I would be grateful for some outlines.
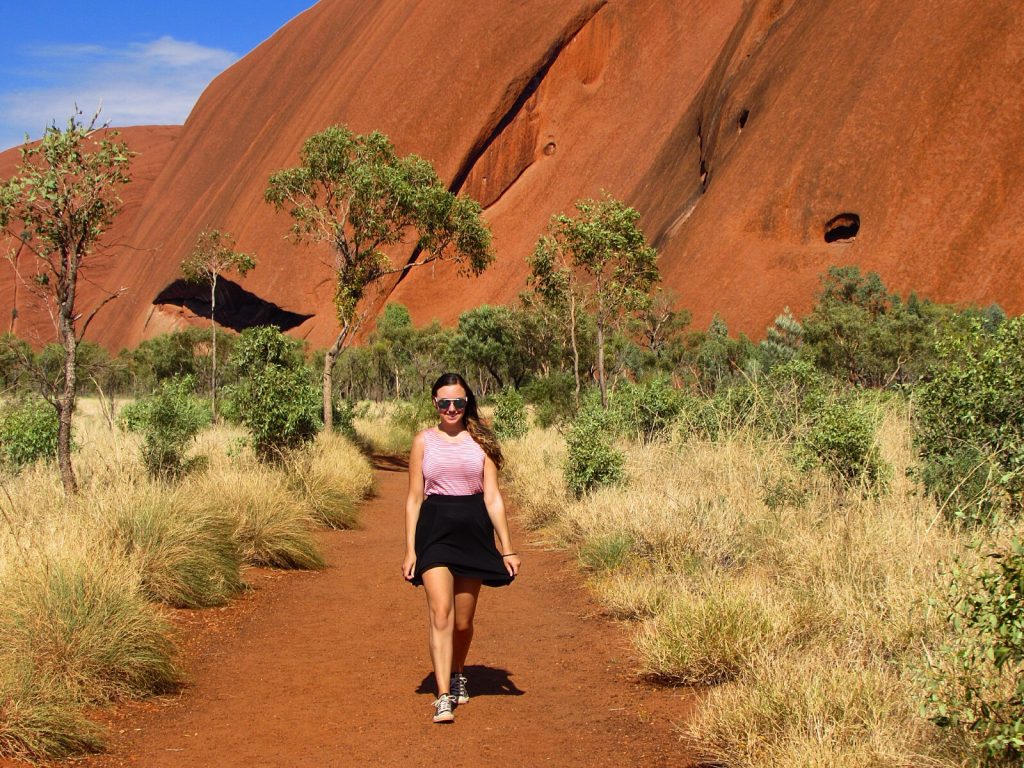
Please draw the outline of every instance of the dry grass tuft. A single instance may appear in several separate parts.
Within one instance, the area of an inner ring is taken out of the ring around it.
[[[277,470],[255,465],[247,467],[208,472],[187,482],[181,489],[179,497],[185,505],[201,514],[226,513],[235,523],[234,540],[243,562],[248,564],[283,568],[322,569],[325,564],[314,537],[315,522],[310,510],[297,493],[291,489],[285,476]]]
[[[313,444],[297,454],[289,461],[289,470],[293,485],[304,497],[316,520],[329,528],[348,529],[359,527],[359,503],[373,491],[373,472],[367,460],[353,443],[342,436],[321,433]]]

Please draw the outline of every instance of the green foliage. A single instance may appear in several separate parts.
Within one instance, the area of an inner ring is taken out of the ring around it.
[[[495,396],[494,427],[495,435],[500,439],[514,439],[522,437],[529,431],[528,417],[523,398],[517,389],[509,388]]]
[[[590,403],[579,412],[566,435],[567,453],[565,477],[568,490],[578,498],[599,486],[615,484],[623,479],[624,455],[611,443],[611,436],[615,433],[614,416],[599,406]]]
[[[41,398],[34,396],[28,396],[5,404],[0,409],[0,453],[4,464],[16,470],[34,461],[55,456],[57,451],[58,415],[53,406]]]
[[[551,217],[547,233],[539,239],[528,262],[531,270],[530,282],[548,305],[570,307],[568,316],[571,334],[576,334],[577,311],[592,307],[597,328],[598,374],[603,406],[607,406],[604,354],[606,336],[622,321],[624,312],[641,309],[649,304],[651,287],[660,280],[656,263],[657,251],[647,245],[642,231],[637,225],[640,213],[607,194],[602,200],[581,200],[576,203],[577,218],[561,214]]]
[[[210,423],[209,407],[194,395],[194,383],[190,377],[165,381],[153,395],[125,406],[121,415],[123,424],[128,430],[140,433],[143,437],[142,458],[148,471],[152,477],[177,477],[189,470],[196,460],[189,460],[185,452],[202,428]]]
[[[458,197],[447,190],[428,161],[414,155],[399,158],[388,137],[377,131],[360,136],[343,125],[332,126],[306,140],[300,153],[300,166],[275,172],[270,178],[264,199],[280,211],[286,209],[294,220],[292,231],[296,238],[331,242],[338,256],[335,302],[339,322],[343,329],[350,326],[367,287],[384,275],[407,265],[393,266],[383,248],[399,243],[410,229],[418,232],[419,265],[447,257],[464,264],[471,272],[480,273],[493,259],[490,232],[482,218],[480,205],[466,196]]]
[[[425,392],[411,400],[397,402],[389,418],[390,424],[413,435],[428,425],[438,420],[438,413],[429,394]]]
[[[923,479],[928,490],[935,496],[948,517],[975,522],[986,521],[1002,511],[1015,516],[1020,515],[1024,490],[1024,320],[1017,318],[1004,322],[993,331],[986,329],[982,320],[974,318],[964,331],[950,331],[936,343],[938,361],[931,371],[931,379],[919,388],[917,395],[916,441],[924,463]]]
[[[862,485],[866,489],[874,489],[885,480],[886,468],[874,443],[874,424],[864,407],[851,398],[840,398],[828,402],[815,413],[809,429],[799,437],[798,451],[807,462],[822,466],[830,476],[844,486]]]
[[[1015,539],[1007,549],[990,555],[991,567],[976,569],[960,567],[954,570],[948,594],[948,620],[953,630],[953,640],[942,651],[931,671],[928,713],[938,725],[966,733],[978,746],[977,764],[985,766],[1019,766],[1024,760],[1024,543]]]
[[[617,389],[613,395],[610,407],[621,430],[629,437],[643,443],[650,443],[668,436],[672,424],[685,406],[679,391],[663,376],[643,383],[626,382]]]
[[[255,267],[255,259],[249,254],[234,251],[234,237],[229,233],[214,229],[201,232],[198,236],[192,251],[181,264],[182,275],[190,282],[213,287],[220,276],[233,271],[243,277]]]
[[[894,382],[905,383],[915,381],[930,363],[933,330],[950,316],[950,309],[911,296],[904,302],[898,295],[889,293],[878,275],[872,272],[862,275],[856,266],[830,268],[823,278],[817,304],[803,322],[804,342],[822,370],[855,384],[879,386]]]
[[[573,416],[576,409],[574,395],[574,381],[571,373],[553,372],[545,376],[534,379],[522,389],[522,393],[527,401],[535,406],[534,414],[539,427],[549,427],[559,424]]]
[[[313,439],[321,427],[320,406],[320,391],[310,370],[304,366],[301,356],[301,345],[285,336],[277,328],[267,326],[244,330],[236,345],[230,363],[233,369],[239,372],[240,379],[227,395],[230,405],[227,411],[238,418],[250,433],[254,450],[262,460],[279,460],[286,450],[295,448]]]
[[[524,381],[531,362],[523,345],[519,343],[521,332],[521,315],[509,307],[483,305],[461,314],[459,318],[458,332],[452,339],[452,357],[464,363],[461,367],[470,370],[481,367],[487,370],[502,389],[507,385],[518,386]]]

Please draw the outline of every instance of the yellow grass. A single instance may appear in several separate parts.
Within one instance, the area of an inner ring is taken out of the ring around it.
[[[924,693],[913,680],[924,663],[924,648],[937,648],[946,630],[941,615],[928,604],[942,595],[945,569],[955,556],[971,557],[962,536],[940,521],[935,505],[905,473],[914,461],[909,420],[898,406],[888,406],[876,437],[881,454],[893,469],[889,487],[876,497],[835,489],[824,476],[797,472],[786,446],[739,432],[717,443],[696,440],[643,447],[625,443],[627,483],[598,490],[578,501],[565,495],[562,476],[563,442],[555,430],[535,430],[506,449],[510,464],[505,476],[526,525],[579,552],[596,594],[613,616],[634,620],[637,672],[673,683],[714,685],[693,718],[680,724],[682,736],[710,763],[729,767],[961,765],[936,728],[918,714]]]
[[[123,696],[140,696],[174,687],[181,675],[175,660],[175,641],[165,606],[199,606],[221,604],[240,589],[242,563],[315,568],[324,565],[313,532],[328,506],[354,525],[358,503],[370,490],[373,476],[368,463],[351,442],[332,435],[299,452],[281,469],[258,464],[241,429],[221,425],[202,432],[191,452],[206,466],[176,485],[151,481],[141,463],[139,437],[120,432],[109,410],[94,399],[82,399],[75,423],[75,465],[81,493],[65,498],[54,462],[41,462],[0,480],[0,754],[36,759],[68,756],[101,747],[104,734],[85,715],[85,706]]]

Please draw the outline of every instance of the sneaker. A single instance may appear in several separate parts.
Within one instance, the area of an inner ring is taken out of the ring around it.
[[[454,697],[448,694],[441,694],[434,703],[435,711],[433,718],[433,723],[448,723],[454,721],[453,704],[454,706]]]
[[[451,689],[451,695],[457,705],[467,704],[470,698],[467,686],[467,679],[465,675],[461,673],[452,674],[450,685]]]

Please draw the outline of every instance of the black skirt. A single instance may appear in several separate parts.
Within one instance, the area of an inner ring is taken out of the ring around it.
[[[426,497],[421,506],[415,533],[416,569],[411,583],[417,586],[422,585],[422,572],[435,567],[447,567],[453,575],[481,580],[487,586],[505,586],[514,579],[505,568],[501,554],[495,545],[494,529],[487,512],[482,493],[462,496],[430,495]]]

